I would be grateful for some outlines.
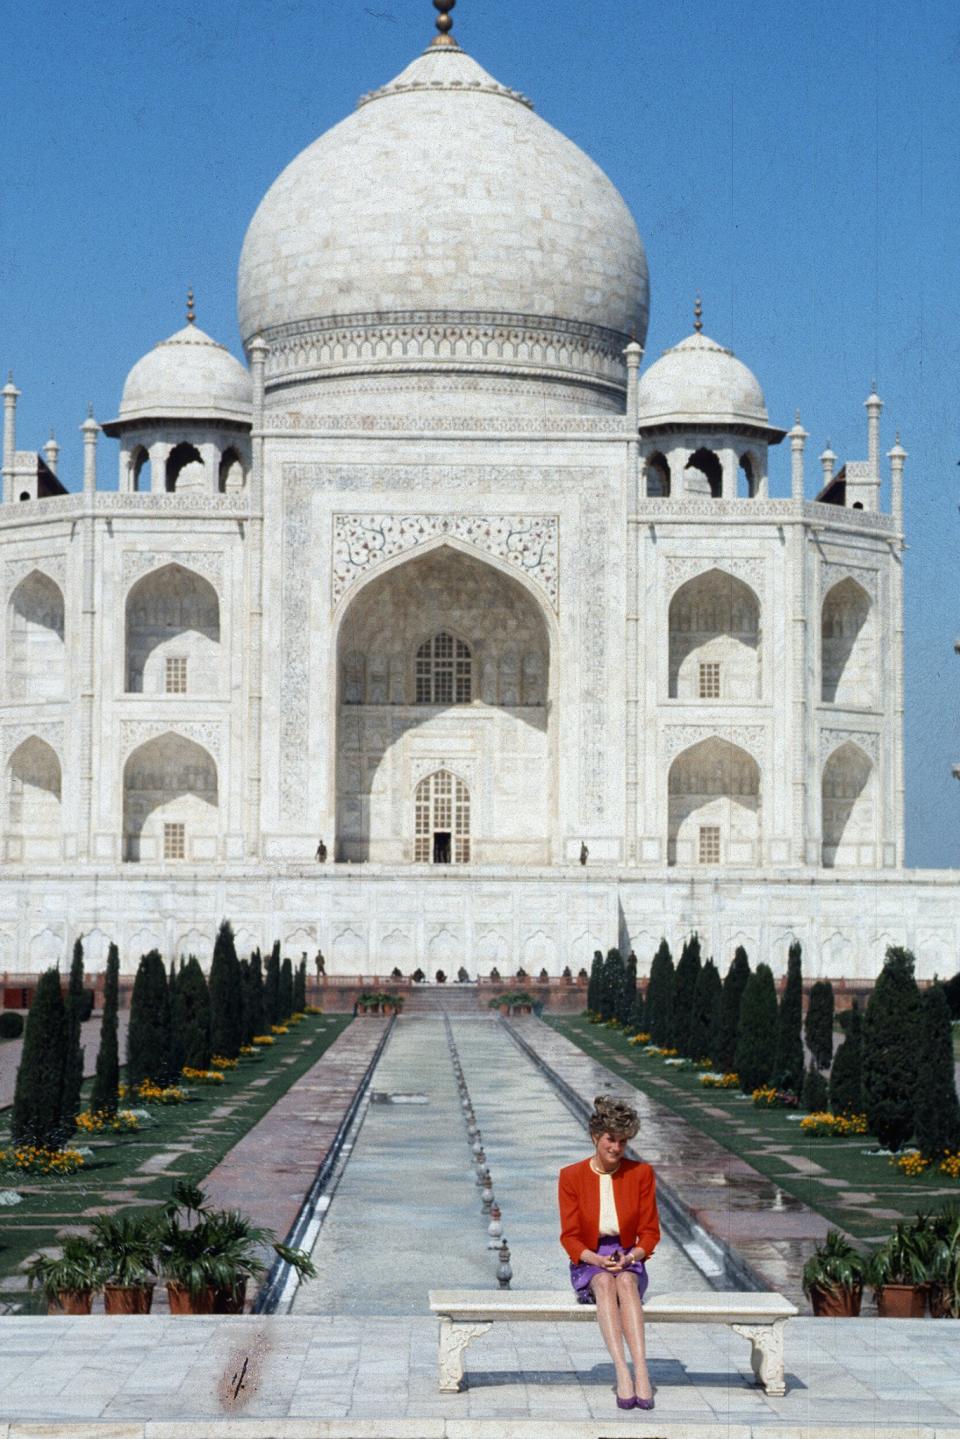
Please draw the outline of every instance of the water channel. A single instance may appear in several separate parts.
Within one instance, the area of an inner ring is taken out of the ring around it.
[[[512,1289],[565,1289],[568,1263],[559,1243],[556,1191],[558,1169],[590,1153],[589,1137],[554,1089],[493,1017],[451,1017],[448,1028],[442,1015],[410,1015],[397,1019],[372,1080],[371,1089],[349,1152],[325,1198],[321,1224],[312,1253],[319,1277],[296,1292],[291,1309],[294,1314],[340,1314],[425,1315],[428,1289],[496,1288],[497,1251],[487,1248],[488,1236],[448,1040],[452,1036],[475,1111],[511,1257]],[[651,1292],[707,1290],[709,1283],[666,1232],[650,1265]]]

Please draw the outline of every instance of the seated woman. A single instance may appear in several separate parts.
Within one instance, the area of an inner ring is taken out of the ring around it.
[[[570,1259],[570,1278],[579,1303],[596,1303],[601,1332],[615,1365],[618,1409],[654,1409],[654,1399],[646,1364],[642,1299],[648,1286],[647,1263],[660,1237],[652,1166],[623,1157],[627,1143],[639,1130],[639,1117],[630,1106],[609,1096],[597,1096],[588,1128],[596,1153],[560,1171],[558,1188],[561,1220],[561,1242]],[[634,1365],[633,1381],[624,1354],[624,1339]]]

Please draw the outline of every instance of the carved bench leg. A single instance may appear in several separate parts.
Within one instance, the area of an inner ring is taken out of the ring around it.
[[[786,1392],[784,1373],[783,1334],[784,1320],[779,1320],[769,1324],[732,1324],[732,1330],[751,1341],[751,1365],[757,1381],[770,1397],[782,1397]]]
[[[469,1343],[489,1330],[492,1323],[456,1323],[446,1316],[441,1316],[439,1323],[438,1360],[439,1387],[442,1392],[458,1392],[462,1387],[464,1371],[464,1353]]]

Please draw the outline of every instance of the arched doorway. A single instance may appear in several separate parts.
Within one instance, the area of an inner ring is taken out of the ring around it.
[[[61,806],[62,776],[60,760],[51,746],[37,736],[31,736],[20,744],[10,757],[8,771],[8,796],[5,852],[6,858],[14,862],[44,859],[58,859],[61,855],[62,810]]]
[[[761,698],[760,632],[760,604],[751,587],[725,571],[713,569],[686,582],[674,593],[669,606],[669,698],[717,703],[754,701]]]
[[[168,732],[139,746],[126,760],[123,778],[123,828],[125,861],[199,862],[216,860],[218,854],[219,828],[218,780],[216,763],[206,749],[181,735]]]
[[[832,587],[825,597],[822,609],[821,636],[822,700],[827,703],[856,707],[872,707],[875,702],[875,651],[871,600],[864,588],[851,578],[846,578]]]
[[[824,766],[822,778],[822,865],[826,867],[875,864],[876,805],[873,780],[874,768],[869,757],[859,746],[851,742],[845,742],[832,753]]]
[[[668,775],[668,863],[672,865],[755,865],[760,863],[760,774],[755,760],[742,748],[715,736],[689,747],[674,759]]]
[[[415,789],[415,840],[414,859],[416,863],[463,864],[470,862],[470,801],[469,790],[462,780],[446,770],[439,770],[421,780]]]
[[[56,582],[35,569],[19,583],[11,596],[8,612],[7,653],[7,674],[8,696],[12,700],[61,698],[65,685],[65,611],[63,594]]]
[[[128,692],[156,694],[216,695],[220,686],[220,629],[219,598],[212,584],[198,574],[174,563],[151,572],[133,585],[126,600],[126,688]]]

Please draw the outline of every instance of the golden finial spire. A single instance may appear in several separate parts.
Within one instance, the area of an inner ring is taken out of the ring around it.
[[[455,8],[456,0],[433,0],[434,7],[440,13],[436,22],[436,28],[439,33],[432,41],[432,46],[439,47],[457,47],[457,42],[451,34],[453,23],[450,13]]]
[[[698,291],[695,298],[694,313],[694,330],[698,333],[702,332],[703,327],[702,318],[702,305],[701,296]]]
[[[189,287],[187,294],[187,306],[186,317],[189,324],[194,324],[196,319],[195,309],[194,294],[192,287]]]

